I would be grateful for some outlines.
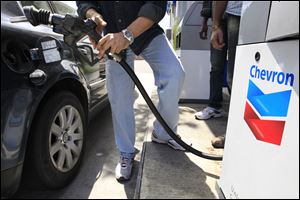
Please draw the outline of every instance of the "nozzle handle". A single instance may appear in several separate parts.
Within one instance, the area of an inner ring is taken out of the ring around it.
[[[101,34],[99,34],[96,30],[97,25],[92,19],[88,19],[85,21],[85,25],[90,28],[89,29],[89,30],[87,34],[94,40],[97,42],[101,39]]]

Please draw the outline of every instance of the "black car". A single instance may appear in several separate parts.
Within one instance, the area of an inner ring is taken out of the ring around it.
[[[62,14],[66,12],[76,12],[71,7],[65,6],[60,2],[36,1],[1,1],[1,197],[7,197],[15,193],[19,186],[21,178],[24,173],[39,185],[54,189],[63,187],[71,181],[78,171],[84,154],[87,123],[94,111],[98,111],[108,104],[107,92],[105,86],[105,58],[93,65],[86,62],[96,55],[86,37],[79,42],[81,57],[74,53],[74,49],[66,45],[63,41],[63,36],[52,32],[51,27],[43,25],[34,27],[28,21],[24,20],[23,6],[31,5]]]

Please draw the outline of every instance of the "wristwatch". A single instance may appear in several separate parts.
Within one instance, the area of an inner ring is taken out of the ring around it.
[[[134,41],[134,37],[132,33],[133,32],[131,32],[127,29],[126,29],[122,30],[122,31],[124,38],[125,38],[130,42],[130,46]]]

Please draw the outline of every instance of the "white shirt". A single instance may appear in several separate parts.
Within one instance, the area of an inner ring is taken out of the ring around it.
[[[226,9],[226,13],[233,14],[231,15],[241,16],[241,13],[243,1],[228,1],[227,7]]]

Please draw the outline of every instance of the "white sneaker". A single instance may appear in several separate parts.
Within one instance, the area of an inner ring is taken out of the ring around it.
[[[159,139],[155,133],[153,130],[151,138],[152,142],[158,143],[161,144],[166,144],[170,146],[171,147],[176,150],[184,151],[186,150],[175,141],[176,140],[171,139],[167,141]],[[192,143],[188,142],[189,143],[185,142],[189,145],[192,146]],[[177,136],[180,138],[180,137],[178,134]]]
[[[133,165],[133,157],[132,159],[124,157],[125,156],[120,156],[120,158],[119,162],[116,167],[115,172],[116,179],[119,181],[125,181],[130,179],[132,167]]]
[[[195,114],[195,118],[198,119],[203,120],[208,119],[214,117],[222,117],[221,111],[220,110],[207,106],[209,107],[207,107],[201,111],[200,111],[196,113]]]

